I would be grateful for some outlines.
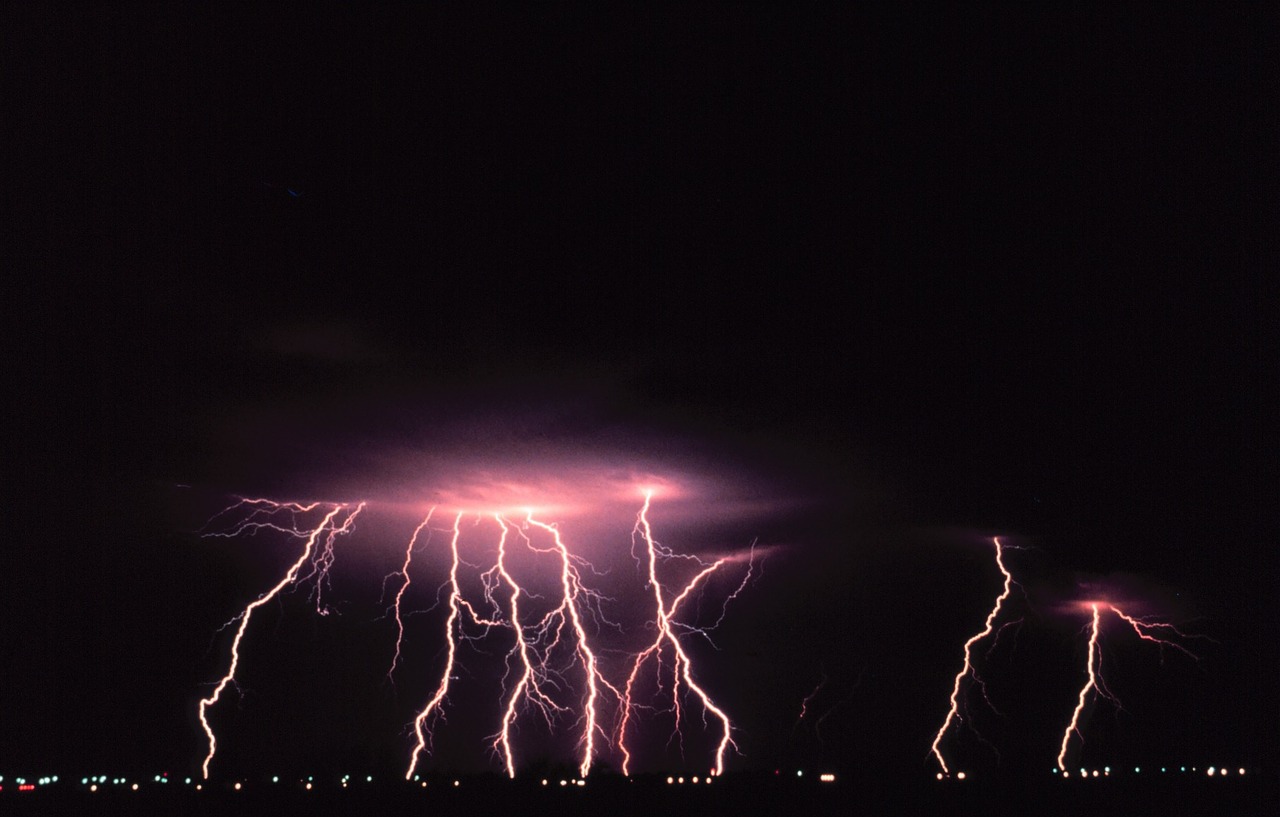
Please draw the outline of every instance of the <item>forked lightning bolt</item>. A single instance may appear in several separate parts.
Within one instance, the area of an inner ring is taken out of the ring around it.
[[[974,646],[991,635],[1004,603],[1009,597],[1015,583],[1003,560],[1003,547],[998,537],[993,538],[997,565],[1004,578],[1003,588],[986,618],[983,628],[965,642],[963,652],[963,665],[955,677],[950,698],[950,708],[932,743],[931,751],[939,763],[944,775],[950,775],[950,770],[940,750],[940,743],[953,722],[962,719],[959,713],[959,698],[964,678],[969,675],[981,684],[981,680],[974,669],[972,662],[972,651]]]
[[[662,670],[662,647],[669,645],[674,656],[671,674],[673,709],[678,734],[682,717],[680,681],[699,699],[705,712],[711,713],[721,723],[721,736],[715,752],[712,773],[717,776],[723,773],[725,752],[732,744],[732,725],[726,713],[712,701],[709,695],[695,680],[692,673],[692,662],[674,629],[677,625],[672,618],[682,603],[701,581],[721,567],[727,561],[723,558],[704,565],[669,603],[664,600],[663,587],[657,575],[658,554],[670,555],[654,539],[647,515],[653,494],[646,492],[644,505],[638,515],[635,529],[644,542],[647,557],[648,583],[654,594],[656,632],[654,640],[633,659],[632,668],[624,687],[620,723],[618,729],[618,742],[623,755],[622,771],[629,775],[631,755],[625,739],[634,708],[633,693],[637,677],[644,664],[652,657]],[[730,598],[742,590],[750,576],[751,571]]]
[[[501,529],[498,552],[497,570],[510,592],[509,602],[512,628],[516,637],[516,643],[507,657],[508,671],[512,660],[518,661],[519,677],[508,697],[499,733],[492,739],[491,747],[502,754],[508,776],[514,778],[516,773],[514,752],[510,736],[518,714],[518,707],[522,701],[530,701],[541,713],[549,728],[552,724],[554,712],[564,712],[566,708],[557,704],[543,689],[542,685],[546,677],[545,661],[537,661],[522,622],[519,603],[522,589],[509,572],[506,563],[506,542],[512,527],[499,515],[494,516]],[[528,540],[524,533],[520,532],[527,545]]]
[[[311,562],[311,570],[305,578],[316,578],[316,588],[326,578],[333,561],[333,544],[336,537],[350,530],[357,516],[364,507],[362,503],[353,508],[345,504],[335,504],[325,515],[319,525],[308,531],[297,528],[296,516],[315,510],[320,504],[279,503],[261,499],[245,499],[222,512],[215,519],[243,506],[250,509],[249,515],[228,532],[206,534],[213,536],[230,536],[261,530],[272,530],[305,540],[303,551],[277,584],[246,607],[233,621],[239,621],[230,649],[231,659],[229,668],[208,697],[202,698],[199,704],[199,720],[208,739],[209,749],[202,765],[203,778],[208,779],[210,765],[216,752],[217,740],[207,717],[208,710],[218,702],[227,686],[234,683],[240,657],[239,649],[254,611],[274,598],[287,587],[296,582],[305,564]],[[326,612],[319,604],[319,589],[314,591],[320,613]],[[335,520],[344,510],[347,514],[340,525]],[[318,552],[317,543],[322,534],[326,534]],[[291,520],[287,525],[279,520],[285,515]]]
[[[434,694],[415,719],[414,727],[417,743],[412,752],[406,778],[411,780],[421,753],[425,750],[430,739],[430,731],[425,724],[433,715],[439,716],[440,707],[448,692],[457,653],[457,636],[456,632],[463,602],[458,581],[459,555],[458,544],[462,514],[455,516],[451,541],[452,562],[450,570],[448,606],[449,612],[445,627],[447,657],[440,681]]]
[[[502,755],[508,775],[515,777],[515,758],[510,735],[522,701],[532,702],[551,726],[555,714],[568,712],[573,708],[557,702],[543,687],[550,675],[560,676],[564,669],[550,670],[551,653],[562,643],[570,644],[576,662],[584,673],[587,691],[582,705],[579,773],[586,777],[596,756],[596,737],[604,734],[599,725],[598,705],[602,689],[619,698],[620,692],[603,677],[584,622],[584,603],[599,605],[599,596],[582,585],[577,558],[570,553],[557,527],[534,519],[530,511],[523,521],[523,529],[536,528],[551,536],[551,546],[536,546],[523,530],[518,532],[526,547],[533,552],[553,555],[559,563],[560,603],[532,625],[527,625],[520,616],[521,589],[507,567],[507,543],[514,524],[500,514],[492,515],[500,530],[497,563],[483,574],[486,600],[496,609],[492,618],[481,616],[462,594],[457,577],[461,558],[459,552],[461,513],[456,517],[451,545],[452,554],[449,601],[450,614],[446,623],[446,664],[435,693],[413,722],[417,740],[406,774],[406,780],[413,776],[422,753],[428,750],[432,733],[427,722],[440,715],[457,659],[457,640],[462,637],[463,611],[469,621],[487,628],[500,626],[513,630],[516,643],[508,654],[508,668],[513,660],[519,665],[519,677],[507,696],[500,731],[491,741],[491,747]],[[499,581],[508,587],[509,615],[502,619],[494,594]]]
[[[1129,625],[1142,640],[1158,644],[1162,650],[1167,647],[1175,649],[1194,659],[1199,660],[1196,655],[1180,644],[1152,635],[1151,630],[1166,630],[1184,638],[1189,637],[1171,624],[1132,617],[1111,603],[1087,602],[1091,612],[1091,622],[1089,626],[1088,654],[1086,664],[1086,682],[1080,690],[1069,722],[1063,733],[1057,760],[1058,766],[1064,776],[1068,775],[1066,759],[1072,734],[1084,740],[1080,730],[1080,721],[1091,692],[1095,691],[1119,706],[1118,700],[1108,689],[1101,672],[1101,654],[1100,650],[1101,616],[1103,606]]]

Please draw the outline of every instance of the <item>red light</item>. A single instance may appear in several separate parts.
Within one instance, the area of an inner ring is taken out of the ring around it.
[[[22,784],[24,785],[19,785],[18,790],[21,791],[32,791],[37,787],[33,784]]]

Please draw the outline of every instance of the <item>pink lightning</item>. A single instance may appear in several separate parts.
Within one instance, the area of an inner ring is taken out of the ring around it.
[[[932,743],[931,750],[941,766],[943,774],[950,775],[950,770],[939,748],[943,737],[954,721],[962,719],[959,713],[959,697],[963,680],[968,675],[981,682],[972,664],[972,650],[975,645],[992,634],[995,621],[1001,612],[1002,606],[1011,593],[1014,582],[1003,561],[1003,547],[998,537],[994,537],[993,542],[995,547],[996,563],[1004,578],[1003,588],[986,618],[983,629],[968,639],[964,645],[964,659],[962,668],[955,677],[950,698],[950,708]]]
[[[447,657],[440,681],[435,693],[415,719],[414,726],[417,743],[412,753],[409,766],[405,776],[406,780],[411,779],[417,765],[420,754],[425,749],[430,738],[430,730],[424,728],[424,724],[433,713],[439,715],[439,709],[448,692],[450,679],[454,670],[457,647],[455,629],[463,603],[457,577],[459,562],[458,544],[462,514],[460,513],[455,517],[451,542],[452,559],[450,573],[449,615],[445,626]]]
[[[634,705],[632,696],[635,682],[642,667],[652,656],[662,668],[662,648],[665,643],[670,645],[675,657],[672,673],[673,711],[675,715],[677,733],[682,715],[679,688],[680,679],[699,698],[705,711],[713,714],[721,722],[722,734],[715,753],[714,776],[722,774],[724,767],[724,755],[728,746],[735,745],[731,738],[732,725],[726,713],[716,705],[705,691],[697,684],[692,675],[692,663],[673,629],[673,614],[699,583],[725,563],[723,558],[704,566],[668,604],[663,600],[663,589],[657,575],[657,560],[660,552],[666,553],[654,539],[647,515],[652,497],[652,492],[646,492],[643,506],[637,517],[636,530],[641,536],[646,546],[648,572],[648,586],[652,588],[654,596],[657,633],[650,645],[636,655],[623,691],[621,716],[618,732],[618,742],[623,755],[622,772],[628,775],[631,758],[631,754],[626,743],[626,735]],[[731,597],[736,596],[745,584],[747,579]]]
[[[820,680],[811,692],[806,696],[802,700],[796,723],[796,727],[808,716],[808,709],[821,690],[825,687],[829,679],[827,674],[823,672]]]
[[[1081,689],[1069,723],[1064,731],[1057,760],[1059,769],[1067,776],[1066,758],[1071,736],[1075,735],[1083,740],[1080,730],[1080,719],[1091,691],[1095,690],[1118,706],[1118,701],[1108,689],[1101,673],[1101,656],[1099,642],[1101,627],[1101,606],[1105,607],[1128,624],[1141,639],[1158,644],[1162,651],[1166,647],[1177,649],[1189,657],[1198,660],[1196,655],[1183,646],[1151,634],[1151,630],[1168,630],[1181,637],[1189,637],[1172,625],[1164,622],[1156,622],[1128,615],[1113,604],[1092,601],[1087,603],[1091,613],[1090,634],[1086,667],[1087,681]]]
[[[693,627],[676,619],[683,604],[734,556],[709,561],[673,552],[654,541],[647,516],[653,494],[647,493],[633,530],[632,553],[642,537],[647,551],[649,580],[656,606],[657,638],[632,661],[625,693],[605,676],[599,657],[595,622],[618,627],[604,616],[605,597],[584,583],[582,569],[595,569],[571,549],[559,527],[540,520],[531,508],[517,522],[503,512],[457,509],[450,527],[448,588],[444,662],[434,690],[412,720],[415,741],[404,776],[410,780],[432,748],[434,723],[443,721],[460,660],[459,643],[484,638],[495,628],[513,634],[502,679],[500,727],[487,741],[510,778],[516,775],[517,747],[512,735],[523,713],[533,709],[553,731],[561,716],[576,715],[578,771],[585,778],[605,751],[619,751],[629,774],[631,755],[627,740],[635,738],[634,708],[635,681],[650,657],[655,659],[660,680],[669,671],[676,725],[671,737],[680,736],[683,696],[696,695],[704,713],[719,722],[721,736],[715,752],[715,774],[722,773],[733,727],[727,715],[695,680],[691,659],[679,637],[686,631],[708,636],[713,627]],[[236,509],[247,509],[247,515],[229,530],[205,535],[229,537],[268,530],[304,540],[304,549],[279,582],[231,621],[239,623],[231,647],[231,666],[209,698],[201,700],[200,719],[210,745],[203,767],[206,780],[217,743],[206,713],[236,679],[241,644],[253,612],[292,585],[325,582],[334,560],[336,536],[348,533],[365,505],[280,503],[264,499],[244,499],[215,516],[215,520]],[[396,576],[398,584],[389,608],[396,623],[388,680],[403,663],[407,632],[403,611],[417,554],[430,543],[434,506],[412,531],[396,570],[384,577],[384,584]],[[463,589],[463,522],[474,519],[476,525],[496,525],[497,556],[491,566],[479,574],[483,597],[468,598]],[[544,597],[522,585],[511,567],[513,546],[552,559],[557,567],[549,609],[533,614],[530,600]],[[658,560],[686,559],[699,569],[674,596],[658,580]],[[754,568],[754,543],[743,582],[726,598],[725,607],[746,587]],[[318,525],[300,523],[309,513],[326,512]],[[317,586],[311,592],[319,613],[326,613]],[[616,721],[607,727],[604,714],[616,712]]]
[[[307,577],[317,577],[317,585],[325,576],[332,563],[333,542],[338,535],[349,532],[356,517],[365,506],[362,502],[353,509],[344,504],[335,504],[318,526],[308,532],[299,530],[293,523],[287,527],[277,522],[275,517],[286,512],[292,517],[315,509],[319,504],[280,503],[259,499],[246,499],[217,515],[221,516],[236,507],[248,506],[253,509],[248,517],[227,533],[209,534],[216,536],[233,536],[243,532],[270,529],[305,539],[305,548],[283,577],[274,587],[247,606],[238,616],[239,624],[232,642],[230,667],[209,697],[201,699],[199,706],[199,720],[208,739],[209,751],[202,765],[203,778],[208,779],[210,765],[216,752],[217,744],[214,732],[207,718],[207,710],[219,701],[222,693],[229,684],[233,684],[240,659],[239,648],[253,612],[277,596],[283,589],[296,581],[303,566],[311,560],[312,569]],[[327,530],[327,534],[318,555],[314,555],[318,538]],[[336,525],[334,520],[344,510],[349,510],[341,525]],[[321,613],[325,610],[318,606]]]
[[[1079,735],[1079,719],[1086,704],[1089,692],[1094,689],[1100,689],[1105,693],[1105,687],[1100,686],[1100,677],[1098,673],[1098,638],[1100,630],[1099,604],[1090,602],[1092,614],[1086,669],[1087,681],[1078,694],[1078,699],[1069,723],[1064,732],[1057,760],[1059,768],[1066,774],[1066,755],[1070,738],[1073,733]]]
[[[401,609],[402,600],[411,582],[409,569],[417,540],[423,529],[428,526],[435,509],[432,509],[414,531],[405,550],[405,557],[401,570],[397,573],[403,577],[402,583],[395,596],[393,605],[395,622],[397,626],[397,634],[392,662],[387,673],[388,680],[393,680],[394,673],[401,656],[401,649],[404,633],[404,627]]]
[[[565,707],[558,705],[542,689],[541,682],[545,677],[545,664],[535,662],[520,616],[519,600],[522,592],[519,585],[507,570],[505,545],[511,526],[499,515],[494,516],[501,529],[496,569],[510,590],[511,624],[516,636],[516,643],[508,657],[508,663],[513,658],[519,658],[520,676],[509,696],[500,731],[493,739],[492,748],[502,753],[508,776],[515,778],[515,762],[511,739],[511,731],[516,720],[518,706],[521,700],[530,700],[541,712],[549,727],[552,723],[552,713],[565,711]]]
[[[554,549],[561,559],[560,577],[563,595],[561,604],[545,618],[544,622],[555,616],[559,621],[555,638],[548,648],[548,652],[560,640],[560,632],[567,620],[572,625],[576,654],[586,673],[588,688],[583,715],[584,727],[581,742],[583,755],[578,769],[583,777],[587,776],[592,765],[597,727],[597,700],[599,696],[599,687],[603,685],[617,697],[621,697],[621,693],[604,679],[599,670],[596,655],[590,647],[586,631],[582,621],[579,600],[585,593],[579,574],[557,528],[533,519],[531,512],[526,517],[526,522],[551,534],[554,544]]]

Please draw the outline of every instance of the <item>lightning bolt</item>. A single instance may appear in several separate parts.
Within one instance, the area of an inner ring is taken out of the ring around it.
[[[546,676],[544,663],[536,661],[521,621],[519,601],[522,590],[507,569],[505,543],[512,526],[498,514],[494,516],[501,529],[498,551],[497,572],[510,591],[511,626],[516,636],[516,643],[507,659],[508,668],[513,659],[518,659],[521,674],[508,698],[499,733],[491,739],[491,748],[501,753],[509,777],[515,778],[515,762],[511,739],[511,732],[518,713],[518,706],[522,700],[531,701],[543,715],[549,727],[553,724],[553,713],[563,712],[567,709],[559,705],[542,689],[542,682]]]
[[[619,698],[622,694],[601,675],[595,653],[590,647],[579,604],[580,597],[588,593],[583,587],[578,570],[556,527],[535,520],[530,512],[526,517],[526,522],[551,534],[555,552],[559,555],[561,563],[560,579],[563,595],[561,603],[543,622],[549,622],[552,617],[558,618],[556,635],[548,649],[548,654],[559,640],[566,620],[572,625],[576,656],[586,672],[588,690],[583,713],[584,728],[580,744],[582,748],[582,759],[579,766],[580,774],[584,777],[588,775],[594,755],[598,716],[596,707],[602,685]]]
[[[624,756],[624,769],[629,773],[631,754],[626,742],[632,731],[633,695],[637,677],[650,658],[658,665],[660,691],[669,671],[676,725],[671,738],[681,736],[682,703],[688,695],[700,700],[705,724],[710,717],[719,723],[721,736],[715,752],[714,774],[722,774],[726,749],[732,745],[732,722],[697,682],[681,636],[690,633],[706,636],[726,617],[728,604],[746,587],[754,571],[755,543],[742,582],[725,600],[716,625],[696,627],[676,619],[685,602],[734,556],[711,561],[670,551],[654,540],[648,518],[652,495],[648,492],[633,529],[632,552],[636,556],[639,538],[644,540],[658,632],[652,643],[633,658],[625,692],[605,677],[593,635],[604,625],[622,629],[604,615],[605,597],[584,583],[583,570],[596,571],[589,562],[572,552],[558,526],[539,520],[532,509],[516,520],[500,512],[478,513],[458,509],[449,529],[450,569],[437,594],[447,605],[444,658],[438,682],[411,722],[415,740],[404,777],[412,779],[426,755],[431,755],[435,724],[444,720],[452,684],[458,672],[460,643],[479,641],[495,629],[513,634],[503,665],[500,727],[486,741],[511,778],[516,774],[516,749],[513,733],[523,712],[535,711],[553,731],[561,718],[576,713],[578,772],[586,778],[604,751],[616,744]],[[290,587],[310,581],[317,612],[328,614],[320,595],[334,561],[336,537],[349,532],[366,503],[282,503],[264,499],[242,499],[213,517],[206,526],[238,510],[240,518],[227,529],[204,535],[231,537],[269,531],[302,540],[302,551],[281,580],[225,625],[236,625],[229,669],[209,697],[200,701],[199,716],[210,746],[202,768],[206,779],[218,744],[206,713],[236,681],[242,641],[254,612]],[[431,541],[434,506],[409,535],[398,569],[383,577],[384,599],[390,582],[398,585],[387,608],[395,622],[395,639],[387,679],[392,682],[404,655],[406,632],[403,606],[410,586],[415,554]],[[479,574],[482,593],[468,599],[459,576],[464,566],[476,567],[463,560],[463,524],[473,520],[476,526],[496,524],[497,554],[493,565]],[[556,564],[555,592],[534,613],[528,600],[544,598],[521,585],[511,567],[513,545]],[[673,595],[658,579],[658,560],[687,559],[698,571]],[[603,717],[616,703],[617,717],[607,729]],[[319,524],[306,521],[323,511]]]
[[[1098,641],[1100,629],[1100,621],[1099,604],[1090,603],[1092,615],[1086,667],[1087,681],[1078,694],[1078,698],[1069,723],[1064,731],[1057,760],[1059,768],[1066,775],[1066,755],[1071,735],[1075,734],[1079,736],[1079,721],[1091,690],[1098,689],[1105,691],[1105,687],[1100,686],[1098,668],[1100,661],[1098,650]]]
[[[692,674],[692,663],[675,631],[676,624],[672,617],[696,586],[725,563],[723,558],[704,565],[669,603],[664,601],[662,585],[657,575],[658,556],[671,554],[654,540],[648,514],[653,493],[646,491],[644,504],[638,515],[635,530],[643,540],[647,556],[648,585],[654,592],[656,635],[649,645],[635,656],[622,696],[621,716],[618,731],[618,744],[623,754],[622,774],[629,774],[631,754],[626,743],[626,734],[635,704],[633,700],[634,685],[641,668],[652,657],[657,663],[660,674],[663,666],[662,651],[664,644],[669,645],[674,656],[671,675],[673,710],[676,719],[675,734],[679,733],[682,712],[679,687],[680,681],[699,699],[705,712],[710,712],[721,723],[721,737],[717,745],[712,773],[717,776],[723,773],[725,752],[729,746],[736,746],[731,739],[732,724],[726,713],[714,703],[705,690],[697,684]],[[728,599],[735,597],[745,585],[745,581]]]
[[[353,509],[347,504],[334,504],[318,525],[309,531],[299,530],[296,516],[316,509],[321,504],[279,503],[263,499],[244,499],[214,517],[216,519],[234,509],[244,507],[252,508],[248,516],[227,532],[206,534],[212,536],[234,536],[247,532],[273,530],[306,540],[302,552],[280,581],[268,591],[249,604],[233,621],[239,621],[230,649],[231,659],[228,670],[215,687],[213,693],[199,702],[199,719],[210,746],[202,765],[203,779],[208,779],[210,766],[217,749],[216,736],[208,720],[208,710],[217,704],[227,686],[235,683],[235,676],[240,660],[240,646],[254,611],[278,596],[285,588],[299,580],[299,572],[310,562],[312,570],[302,579],[317,578],[317,586],[326,577],[333,560],[333,543],[338,535],[349,532],[357,516],[364,507],[362,502]],[[286,515],[292,520],[287,526],[277,521],[280,515]],[[340,526],[334,521],[345,509],[347,513]],[[319,602],[316,590],[317,609],[322,615],[326,612]],[[317,541],[328,532],[317,554]]]
[[[1088,602],[1091,613],[1090,633],[1086,666],[1087,681],[1080,691],[1069,723],[1064,731],[1057,760],[1058,766],[1064,776],[1068,775],[1066,764],[1066,757],[1072,734],[1084,740],[1080,730],[1080,719],[1091,691],[1095,690],[1118,707],[1120,702],[1109,690],[1101,673],[1101,655],[1099,642],[1101,629],[1101,607],[1105,608],[1127,623],[1141,639],[1159,645],[1162,653],[1165,647],[1175,649],[1198,661],[1198,657],[1184,646],[1151,634],[1153,630],[1166,630],[1184,638],[1195,637],[1186,635],[1171,624],[1130,616],[1114,605],[1097,602]]]
[[[807,716],[809,707],[827,683],[829,679],[827,674],[823,672],[819,681],[810,693],[802,699],[800,708],[796,723],[796,728]]]
[[[461,533],[460,527],[462,516],[460,512],[455,518],[452,530],[451,545],[452,558],[449,583],[450,591],[448,602],[450,611],[445,626],[447,657],[437,689],[426,705],[415,718],[414,727],[417,743],[412,752],[410,762],[405,776],[406,780],[411,780],[421,753],[425,750],[431,735],[429,728],[424,725],[433,713],[439,716],[439,709],[448,692],[457,652],[457,638],[455,634],[463,602],[458,581],[459,556],[458,543]]]
[[[401,603],[411,581],[409,569],[417,540],[422,531],[428,526],[436,508],[432,508],[423,521],[414,531],[405,550],[405,557],[401,570],[388,576],[400,575],[403,580],[394,598],[393,607],[397,631],[393,659],[387,673],[388,680],[393,682],[393,675],[401,657],[401,649],[404,633],[404,626],[401,611]]]
[[[972,650],[975,645],[992,634],[995,622],[1015,583],[1003,560],[1003,547],[998,537],[993,537],[997,565],[1004,578],[1002,591],[995,601],[986,618],[983,628],[965,642],[963,650],[964,659],[962,667],[955,677],[950,698],[950,708],[932,743],[931,751],[939,763],[944,775],[950,775],[950,770],[940,750],[941,740],[954,721],[963,720],[959,713],[959,697],[963,680],[967,676],[971,676],[981,685],[981,679],[973,668],[972,659]]]

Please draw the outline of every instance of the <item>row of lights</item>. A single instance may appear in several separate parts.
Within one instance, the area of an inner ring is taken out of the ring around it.
[[[1233,773],[1229,768],[1209,766],[1206,771],[1207,776],[1229,776]],[[1081,767],[1078,777],[1087,778],[1100,776],[1099,770],[1095,769],[1091,771]],[[1051,771],[1055,774],[1061,773],[1064,778],[1072,776],[1070,772],[1055,768]],[[1111,776],[1111,766],[1105,766],[1101,772],[1102,776]],[[1246,774],[1246,769],[1242,767],[1235,771],[1237,775],[1242,776]],[[1184,773],[1188,772],[1188,767],[1182,765],[1177,771]],[[1141,773],[1141,767],[1134,767],[1133,771],[1136,775]],[[1160,773],[1168,773],[1168,767],[1160,767]],[[1198,767],[1190,767],[1189,771],[1193,773],[1198,772]]]
[[[139,784],[122,777],[113,778],[104,775],[82,778],[81,785],[88,787],[90,792],[97,792],[100,786],[110,785],[115,786],[128,785],[133,792],[139,790]],[[562,779],[558,781],[560,787],[581,787],[586,785],[586,779]],[[36,784],[29,784],[25,778],[16,778],[15,782],[19,791],[35,790]],[[710,784],[713,778],[711,774],[704,777],[695,775],[687,780],[693,784]],[[682,785],[687,782],[684,776],[670,776],[666,778],[667,785]],[[310,776],[303,780],[298,781],[308,792],[314,788],[314,777]],[[42,777],[36,782],[39,786],[58,782],[58,776]],[[835,782],[835,775],[831,773],[823,773],[819,775],[820,782],[829,783]],[[153,782],[162,785],[170,782],[167,773],[154,776]],[[341,787],[347,789],[352,781],[352,775],[343,775],[340,781]],[[244,784],[241,780],[231,784],[235,791],[243,791]],[[428,784],[415,774],[412,781],[426,788]],[[193,784],[192,777],[186,777],[183,782],[187,787]],[[203,791],[203,784],[195,781],[195,791]],[[270,781],[277,785],[280,781],[280,776],[273,776]],[[541,780],[541,786],[548,786],[551,782],[545,778]],[[365,777],[365,783],[373,783],[373,777],[369,775]],[[460,781],[455,779],[452,783],[454,787],[460,787]],[[962,780],[966,777],[962,771],[956,776]],[[3,791],[3,776],[0,776],[0,791]],[[803,777],[803,771],[797,771],[797,777]],[[940,780],[944,775],[938,774]]]
[[[685,784],[686,780],[683,776],[679,777],[674,777],[668,776],[666,780],[667,785],[677,784],[681,785]],[[704,779],[700,780],[699,776],[694,776],[689,779],[691,783],[696,784],[703,782],[709,785],[712,781],[712,776],[708,775]]]

